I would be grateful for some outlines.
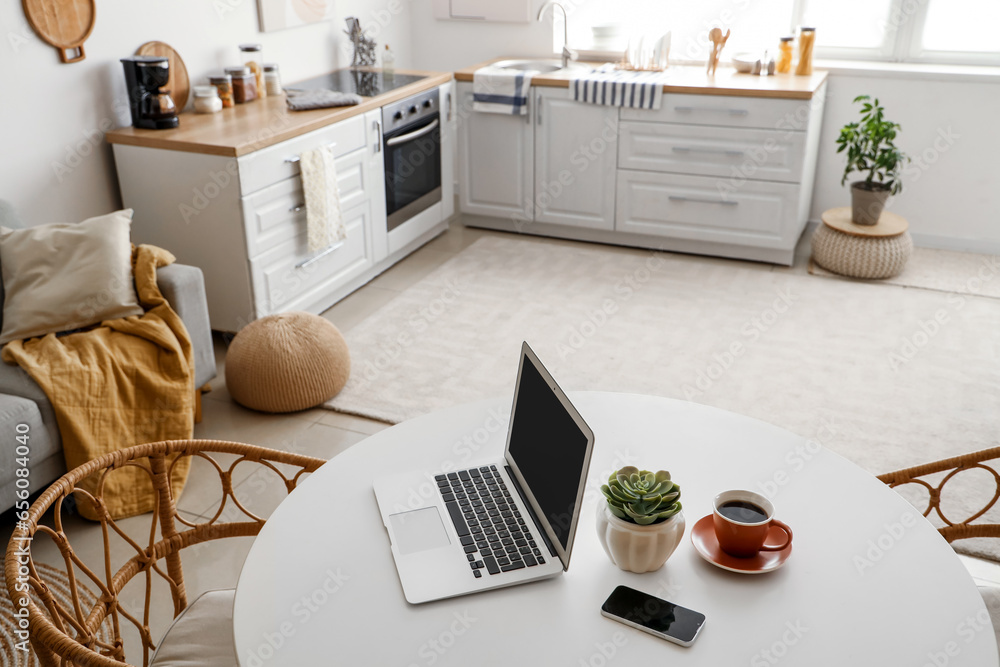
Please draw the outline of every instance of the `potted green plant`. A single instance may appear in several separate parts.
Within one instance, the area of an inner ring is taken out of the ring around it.
[[[841,130],[837,141],[838,153],[847,152],[847,162],[841,183],[845,184],[850,174],[855,171],[867,173],[866,179],[851,183],[852,203],[852,219],[854,223],[864,225],[876,225],[889,197],[902,191],[900,171],[909,158],[895,146],[894,141],[901,126],[884,118],[884,109],[877,98],[873,100],[867,95],[861,95],[854,99],[855,103],[862,103],[860,121],[847,124]]]
[[[654,571],[660,568],[675,550],[683,537],[685,522],[680,501],[681,487],[671,480],[670,473],[662,470],[655,473],[629,466],[611,473],[607,484],[600,487],[607,501],[599,504],[597,514],[597,533],[603,548],[613,563],[623,570],[639,573]]]

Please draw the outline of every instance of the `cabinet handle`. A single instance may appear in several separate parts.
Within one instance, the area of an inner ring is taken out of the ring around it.
[[[738,150],[695,147],[676,146],[672,147],[672,151],[685,153],[692,152],[696,152],[718,154],[722,154],[732,156],[743,156],[745,152]]]
[[[669,195],[667,199],[674,201],[679,201],[703,203],[714,204],[729,206],[734,206],[739,205],[737,201],[703,198]]]
[[[450,122],[452,119],[452,95],[449,91],[446,96],[446,101],[448,109],[447,114],[447,120]]]
[[[536,97],[536,116],[538,125],[542,125],[542,97],[539,92]]]
[[[381,131],[381,123],[377,120],[373,120],[373,127],[377,133],[377,141],[375,144],[375,153],[379,153],[382,149],[382,143],[383,141]]]
[[[296,269],[301,269],[305,268],[337,250],[345,245],[345,241],[341,241],[330,246],[318,254],[300,263],[295,266]]]
[[[284,162],[288,164],[295,164],[300,162],[301,158],[298,154],[284,159]],[[337,146],[336,142],[332,142],[328,144],[331,148]]]
[[[306,204],[302,203],[289,208],[289,212],[293,213],[297,213],[305,209],[305,205]]]
[[[675,106],[674,109],[679,112],[684,112],[703,111],[728,113],[734,115],[748,115],[750,111],[746,109],[726,108],[701,107],[687,106]]]

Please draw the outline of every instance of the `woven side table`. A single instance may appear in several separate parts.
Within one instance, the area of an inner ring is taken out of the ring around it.
[[[912,252],[913,244],[908,231],[908,223],[905,218],[888,212],[883,212],[877,224],[870,226],[853,224],[850,207],[841,207],[825,211],[822,216],[822,223],[812,238],[813,261],[826,270],[845,276],[868,279],[881,279],[893,277],[902,272]]]

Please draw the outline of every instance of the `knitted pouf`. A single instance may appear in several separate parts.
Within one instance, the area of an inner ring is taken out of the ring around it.
[[[822,223],[817,229],[812,239],[813,259],[818,265],[827,270],[845,276],[868,279],[881,279],[893,277],[902,272],[911,254],[913,246],[912,239],[907,231],[894,236],[876,237],[864,237],[840,232]]]
[[[230,345],[225,362],[225,374],[228,391],[235,401],[248,408],[264,412],[281,413],[308,409],[329,400],[343,388],[350,374],[350,359],[347,344],[336,326],[321,317],[306,312],[291,312],[264,317],[253,322],[239,332]]]

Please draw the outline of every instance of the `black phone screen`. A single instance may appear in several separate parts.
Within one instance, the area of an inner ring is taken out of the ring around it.
[[[617,586],[601,608],[605,613],[616,616],[661,634],[668,635],[680,641],[688,643],[693,641],[705,619],[705,615],[625,586]]]

